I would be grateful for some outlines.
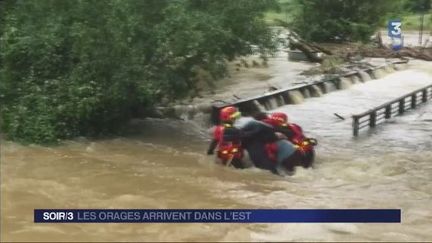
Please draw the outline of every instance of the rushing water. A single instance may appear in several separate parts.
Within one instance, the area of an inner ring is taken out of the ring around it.
[[[207,144],[204,131],[193,124],[185,122],[152,119],[133,122],[129,136],[93,141],[82,139],[67,142],[57,147],[24,146],[9,142],[1,142],[1,219],[2,241],[240,241],[311,241],[315,240],[336,241],[423,241],[432,239],[432,150],[432,104],[423,105],[418,109],[392,120],[370,132],[364,130],[357,139],[352,138],[350,115],[363,111],[432,82],[432,73],[412,69],[391,74],[382,79],[355,85],[348,89],[330,93],[318,98],[305,99],[301,104],[284,106],[278,109],[288,113],[292,121],[302,125],[307,134],[319,140],[317,161],[313,169],[298,169],[293,177],[279,177],[257,169],[235,170],[215,165],[210,157],[204,155]],[[402,208],[402,224],[33,224],[33,212],[34,208]],[[333,113],[343,116],[347,120],[340,120]]]

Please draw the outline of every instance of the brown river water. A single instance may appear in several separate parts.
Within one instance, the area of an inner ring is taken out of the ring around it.
[[[402,117],[395,118],[371,131],[362,131],[359,137],[354,139],[351,134],[351,119],[340,120],[332,114],[337,113],[347,118],[354,113],[361,112],[416,89],[432,83],[431,65],[392,73],[381,79],[355,85],[348,89],[330,93],[318,98],[307,99],[302,104],[285,106],[278,109],[287,112],[293,121],[301,125],[307,134],[318,139],[316,165],[311,169],[297,169],[296,174],[290,177],[281,177],[255,168],[236,170],[214,164],[213,159],[204,154],[209,140],[205,130],[191,122],[151,119],[134,121],[130,127],[130,133],[122,137],[100,140],[76,139],[55,147],[25,146],[11,142],[1,141],[1,241],[8,241],[250,241],[431,241],[432,235],[432,103],[426,104]],[[39,224],[33,223],[33,211],[37,208],[236,208],[402,208],[402,224],[397,224]]]

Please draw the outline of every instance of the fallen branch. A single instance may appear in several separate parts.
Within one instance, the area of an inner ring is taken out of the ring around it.
[[[325,54],[329,55],[333,55],[333,53],[329,50],[323,47],[322,47],[315,43],[310,43],[309,45],[315,48],[317,49],[315,50],[317,50],[324,53]]]
[[[297,49],[303,52],[308,59],[308,60],[312,62],[316,62],[320,63],[324,60],[322,58],[317,56],[315,51],[305,43],[301,41],[296,40],[293,38],[289,37],[290,45],[291,48],[293,49]]]
[[[345,120],[345,118],[336,113],[334,113],[335,116],[342,120]]]

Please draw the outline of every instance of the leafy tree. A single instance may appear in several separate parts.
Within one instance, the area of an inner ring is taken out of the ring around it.
[[[404,9],[406,9],[409,11],[417,13],[423,13],[431,10],[432,6],[432,1],[430,0],[407,0],[404,4]]]
[[[296,16],[291,24],[293,29],[304,38],[308,40],[319,41],[361,41],[365,42],[369,41],[370,37],[381,25],[386,17],[386,14],[390,12],[400,5],[400,1],[388,0],[364,0],[360,1],[356,0],[295,0],[295,13]]]
[[[98,135],[116,132],[139,109],[149,110],[164,97],[175,99],[190,94],[195,88],[195,71],[197,67],[207,70],[216,78],[224,75],[225,59],[253,53],[252,45],[256,45],[259,52],[263,54],[271,53],[275,46],[271,33],[261,18],[264,11],[274,6],[275,2],[270,0],[248,1],[209,0],[205,1],[195,0],[129,0],[125,1],[113,0],[59,1],[55,0],[21,1],[9,0],[3,9],[1,44],[0,94],[2,127],[10,139],[26,142],[50,143],[60,139],[83,135]]]
[[[270,0],[256,0],[252,1],[248,0],[238,0],[234,1],[228,0],[189,0],[191,8],[197,10],[205,12],[213,16],[218,16],[222,28],[226,30],[230,34],[226,40],[222,44],[222,50],[224,54],[231,58],[232,58],[238,55],[244,55],[251,54],[252,50],[250,44],[255,44],[259,46],[261,51],[272,50],[274,47],[269,39],[271,35],[270,31],[265,24],[263,20],[264,12],[273,9],[277,9],[279,6],[276,1]]]

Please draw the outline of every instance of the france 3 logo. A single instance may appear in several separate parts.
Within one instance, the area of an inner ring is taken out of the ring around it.
[[[401,27],[402,25],[401,20],[390,20],[388,23],[388,36],[391,38],[392,42],[392,49],[396,51],[399,51],[403,46],[402,31]]]

